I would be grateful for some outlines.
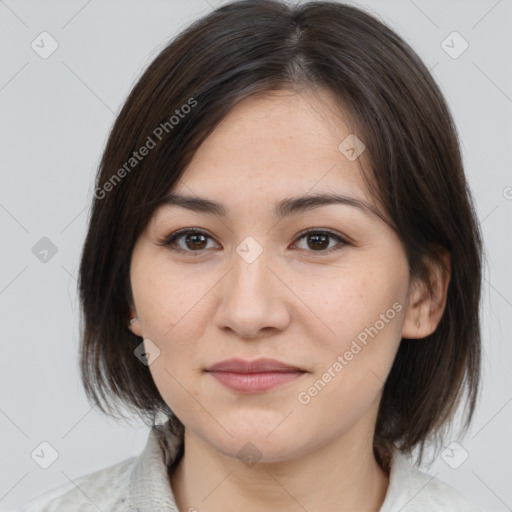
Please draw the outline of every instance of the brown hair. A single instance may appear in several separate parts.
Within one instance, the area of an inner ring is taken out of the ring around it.
[[[163,198],[177,182],[199,146],[235,104],[250,95],[275,90],[322,87],[334,94],[357,127],[357,136],[364,142],[369,165],[364,176],[376,198],[385,208],[403,244],[412,276],[430,287],[426,262],[438,261],[435,246],[443,246],[451,252],[451,276],[445,310],[438,327],[425,341],[402,339],[394,364],[384,386],[374,437],[374,452],[380,464],[386,468],[392,443],[406,453],[420,447],[420,461],[426,441],[437,437],[451,420],[463,395],[467,394],[464,428],[469,425],[476,403],[480,379],[480,304],[482,243],[471,195],[466,183],[455,125],[443,95],[421,60],[406,42],[379,20],[359,8],[339,3],[316,1],[293,6],[275,0],[241,1],[228,4],[195,21],[164,48],[138,80],[116,119],[100,163],[90,220],[79,269],[79,287],[83,319],[80,368],[87,396],[105,413],[114,414],[122,403],[154,424],[156,415],[162,412],[180,429],[184,428],[157,391],[148,367],[134,357],[134,349],[143,341],[127,329],[132,298],[129,269],[133,246]]]

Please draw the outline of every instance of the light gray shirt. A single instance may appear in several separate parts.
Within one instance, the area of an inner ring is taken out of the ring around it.
[[[183,438],[175,435],[170,430],[168,422],[163,425],[155,426],[150,430],[146,446],[140,455],[78,478],[52,489],[33,499],[22,508],[20,512],[102,512],[195,512],[193,508],[183,511],[178,510],[168,476],[168,468],[181,452]],[[385,499],[379,512],[483,512],[472,505],[453,488],[440,480],[421,471],[411,463],[407,457],[396,449],[392,458],[389,484]]]

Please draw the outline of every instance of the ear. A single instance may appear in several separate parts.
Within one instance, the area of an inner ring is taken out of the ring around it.
[[[438,246],[434,249],[441,259],[441,265],[430,257],[427,263],[429,273],[429,277],[432,288],[432,293],[430,293],[426,284],[422,282],[415,282],[411,284],[408,307],[405,316],[404,323],[402,329],[402,338],[417,339],[424,338],[435,331],[442,317],[446,303],[448,287],[450,281],[451,267],[451,256],[449,251],[443,247]]]

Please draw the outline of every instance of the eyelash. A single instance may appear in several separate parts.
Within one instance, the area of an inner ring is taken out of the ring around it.
[[[163,240],[158,245],[170,248],[173,251],[177,253],[188,253],[194,256],[201,256],[207,249],[195,250],[197,251],[191,250],[180,249],[175,246],[176,241],[183,236],[191,234],[200,234],[212,239],[214,239],[209,234],[201,229],[196,229],[186,228],[172,233]],[[338,234],[326,229],[310,228],[299,233],[296,240],[302,239],[310,234],[323,234],[333,238],[339,243],[335,246],[329,249],[314,251],[315,250],[306,251],[313,253],[330,254],[341,249],[346,245],[350,245],[352,244]]]

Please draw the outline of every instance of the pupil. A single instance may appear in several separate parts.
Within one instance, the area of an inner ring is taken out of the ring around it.
[[[309,239],[311,243],[311,241],[313,241],[313,245],[316,245],[317,250],[319,247],[320,249],[328,247],[328,238],[326,235],[322,234],[319,235],[317,234],[313,235],[310,235]],[[314,246],[311,248],[315,248]]]
[[[186,241],[189,248],[202,248],[204,247],[200,244],[204,244],[205,239],[205,235],[199,234],[195,234],[187,236]],[[192,239],[192,246],[189,245],[189,243]],[[201,240],[198,241],[199,237]]]

